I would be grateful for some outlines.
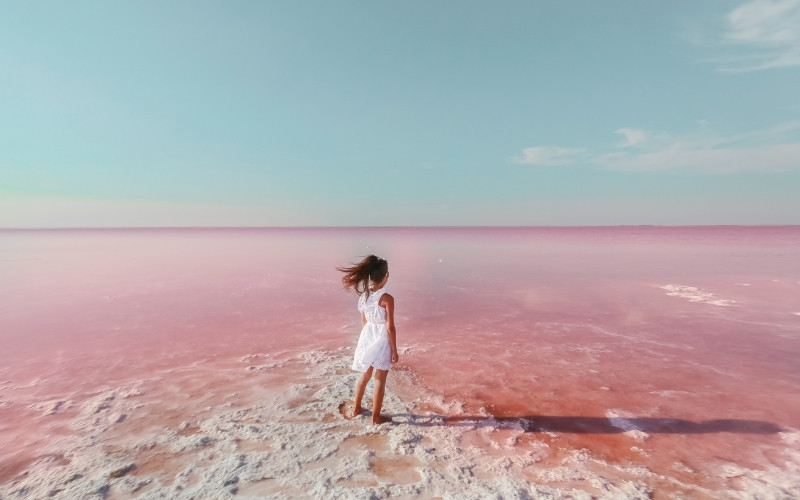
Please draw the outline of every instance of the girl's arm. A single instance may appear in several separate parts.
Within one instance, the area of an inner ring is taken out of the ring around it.
[[[389,294],[384,294],[381,298],[379,304],[381,306],[386,310],[388,336],[390,341],[391,351],[391,362],[394,363],[399,360],[396,343],[396,332],[394,320],[394,298]]]
[[[367,322],[366,317],[364,312],[361,312],[361,317],[362,329],[366,323]]]

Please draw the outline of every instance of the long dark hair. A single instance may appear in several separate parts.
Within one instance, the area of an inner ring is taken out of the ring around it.
[[[345,273],[341,280],[346,290],[353,287],[359,296],[365,293],[369,296],[369,281],[377,283],[381,282],[385,277],[388,272],[388,262],[384,259],[373,255],[369,255],[363,259],[360,263],[346,267],[336,267],[338,271]]]

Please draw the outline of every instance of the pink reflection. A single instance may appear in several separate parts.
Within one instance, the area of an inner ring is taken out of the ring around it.
[[[80,432],[74,421],[88,400],[135,381],[148,388],[142,396],[154,410],[142,421],[132,416],[115,423],[137,436],[151,425],[179,426],[187,417],[224,404],[234,385],[244,395],[254,384],[225,374],[230,360],[245,359],[252,373],[264,373],[259,397],[285,393],[299,376],[314,377],[312,369],[290,364],[302,352],[351,346],[358,335],[358,315],[334,268],[345,259],[376,252],[388,258],[392,275],[391,290],[401,308],[396,311],[402,365],[392,389],[414,408],[410,420],[421,424],[428,413],[443,416],[445,426],[470,425],[460,438],[463,446],[484,447],[490,458],[500,453],[481,428],[489,424],[499,436],[512,422],[523,422],[512,450],[532,450],[544,442],[550,447],[533,468],[521,468],[520,480],[593,491],[578,480],[548,480],[540,470],[560,467],[571,453],[582,449],[604,463],[642,466],[655,475],[646,486],[667,495],[742,490],[751,487],[718,473],[723,462],[738,469],[791,471],[800,421],[800,231],[798,227],[461,228],[24,231],[0,231],[0,443],[0,484],[11,485],[33,462],[53,453],[53,442]],[[148,383],[178,369],[191,372],[172,389],[193,396],[174,405],[161,385]],[[262,354],[276,358],[258,363],[247,357]],[[242,406],[256,404],[242,395]]]

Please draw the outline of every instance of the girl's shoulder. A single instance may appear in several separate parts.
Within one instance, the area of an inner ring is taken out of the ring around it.
[[[358,308],[366,307],[368,302],[374,304],[376,300],[380,300],[383,292],[379,290],[379,291],[370,292],[368,296],[367,293],[363,293],[359,296],[358,303]]]

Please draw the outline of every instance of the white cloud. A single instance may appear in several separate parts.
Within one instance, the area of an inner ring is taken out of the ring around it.
[[[689,144],[677,142],[669,147],[639,154],[617,153],[600,154],[594,158],[594,163],[611,170],[640,171],[694,171],[719,174],[749,171],[784,171],[800,169],[800,143],[792,144],[783,144],[746,148],[717,148],[699,149]]]
[[[787,134],[798,129],[798,122],[788,122],[765,130],[730,136],[717,136],[704,128],[702,132],[675,138],[663,133],[654,134],[626,127],[615,132],[625,137],[625,142],[618,149],[607,151],[591,151],[584,149],[571,149],[548,146],[542,146],[524,149],[522,159],[517,159],[518,163],[541,165],[576,165],[596,166],[608,170],[631,171],[688,171],[719,174],[750,171],[756,172],[800,170],[800,142],[787,141]]]
[[[751,0],[734,9],[725,17],[726,29],[722,37],[726,43],[746,49],[749,53],[741,54],[731,59],[733,64],[720,68],[721,71],[736,72],[756,71],[772,68],[800,66],[800,0]]]
[[[641,145],[646,139],[646,133],[641,130],[629,128],[622,128],[614,132],[623,135],[625,138],[625,142],[619,145],[622,148]]]
[[[545,166],[549,166],[564,165],[572,163],[583,157],[585,153],[585,149],[579,149],[556,147],[543,146],[527,148],[522,150],[523,156],[514,159],[518,163]]]

